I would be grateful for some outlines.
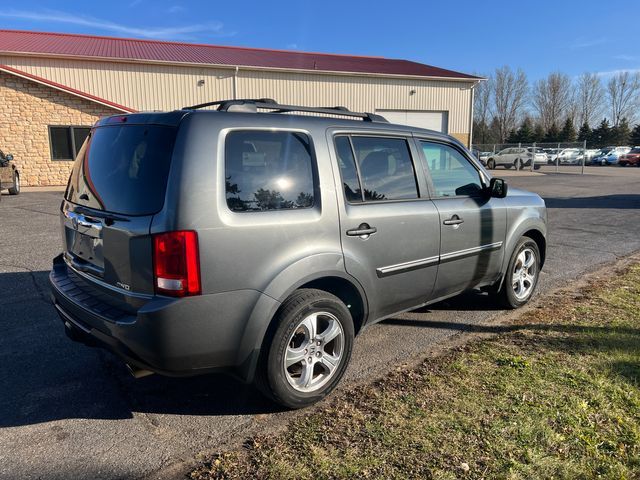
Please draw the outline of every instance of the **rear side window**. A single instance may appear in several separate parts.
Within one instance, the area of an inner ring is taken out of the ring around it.
[[[312,207],[314,203],[314,179],[310,139],[307,135],[298,132],[262,131],[233,131],[227,134],[225,144],[225,184],[227,205],[231,210],[241,212],[295,209]]]
[[[147,215],[157,213],[163,207],[167,181],[176,133],[175,127],[149,125],[119,125],[99,127],[93,130],[78,153],[65,196],[68,201],[100,210],[129,215]]]
[[[355,136],[351,138],[358,165],[359,172],[364,191],[364,201],[370,201],[412,199],[418,198],[418,190],[415,173],[407,142],[403,139],[395,138]]]

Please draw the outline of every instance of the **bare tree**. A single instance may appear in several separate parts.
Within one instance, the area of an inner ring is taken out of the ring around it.
[[[569,76],[560,72],[550,73],[547,78],[539,80],[534,84],[532,94],[532,102],[535,109],[538,113],[543,127],[548,131],[553,125],[560,126],[568,117],[574,120],[571,116],[573,112],[573,97],[571,85],[571,80]]]
[[[577,113],[577,119],[580,126],[587,124],[593,127],[600,120],[603,112],[604,96],[604,89],[600,77],[594,73],[584,73],[579,78],[577,82],[575,95],[578,112]]]
[[[525,102],[528,91],[528,81],[524,72],[520,69],[514,72],[507,65],[496,69],[493,79],[492,84],[494,107],[494,118],[498,126],[500,141],[504,142],[511,130],[515,129],[520,114]]]
[[[474,123],[480,142],[484,143],[486,139],[486,133],[489,127],[491,110],[491,102],[492,80],[489,76],[486,81],[482,81],[474,87]]]
[[[627,118],[630,122],[635,119],[637,106],[640,106],[640,74],[636,73],[632,74],[628,72],[621,72],[614,75],[609,81],[607,85],[607,93],[612,115],[611,119],[614,126],[618,126],[623,118]]]

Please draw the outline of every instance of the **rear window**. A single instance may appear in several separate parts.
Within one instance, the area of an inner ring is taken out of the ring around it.
[[[167,180],[176,132],[174,127],[150,125],[102,126],[93,130],[78,153],[65,196],[68,201],[96,209],[128,215],[147,215],[156,213],[163,208]]]

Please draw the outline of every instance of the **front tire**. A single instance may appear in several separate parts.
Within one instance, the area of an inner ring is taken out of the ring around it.
[[[18,173],[14,173],[13,179],[13,183],[12,187],[9,188],[8,191],[10,195],[18,195],[20,192],[20,182],[19,175]]]
[[[520,171],[522,168],[522,161],[520,159],[516,159],[514,162],[514,166],[515,170]]]
[[[326,396],[336,387],[343,375],[349,362],[353,345],[354,329],[352,317],[347,307],[339,298],[325,291],[313,289],[300,289],[284,302],[275,319],[277,326],[272,336],[267,338],[261,354],[257,382],[258,388],[268,397],[279,404],[292,409],[302,408],[314,404]]]
[[[492,159],[489,159],[487,163],[487,167],[492,170],[494,170],[496,166],[495,163],[496,162]]]
[[[504,307],[511,309],[515,309],[527,304],[534,292],[538,282],[539,276],[541,255],[537,244],[531,237],[523,236],[516,245],[511,256],[500,291],[497,294],[497,298]]]

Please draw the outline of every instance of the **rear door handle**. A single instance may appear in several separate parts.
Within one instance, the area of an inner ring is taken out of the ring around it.
[[[458,225],[464,223],[464,220],[462,219],[457,215],[453,215],[450,219],[444,220],[443,223],[445,225]]]
[[[346,234],[349,236],[355,236],[366,237],[377,232],[377,227],[371,227],[366,223],[362,223],[355,229],[347,230]]]

